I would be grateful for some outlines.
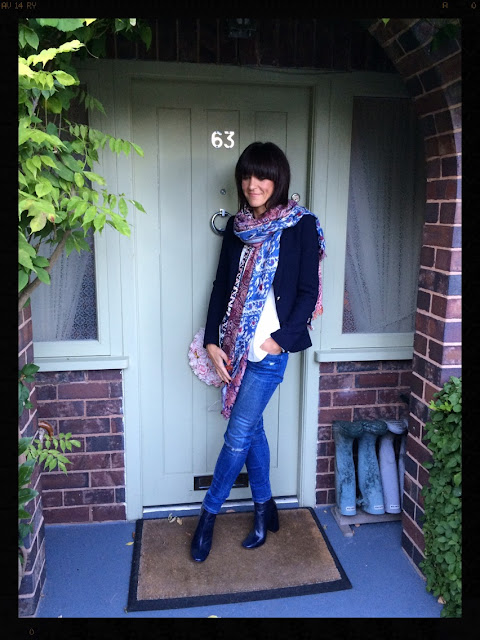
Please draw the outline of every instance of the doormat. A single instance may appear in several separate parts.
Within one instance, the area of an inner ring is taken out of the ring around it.
[[[280,530],[276,533],[268,532],[266,543],[257,549],[248,550],[240,545],[253,526],[253,512],[220,513],[216,519],[211,552],[203,563],[194,562],[190,554],[190,546],[198,521],[198,516],[169,519],[137,520],[127,607],[127,611],[172,609],[288,597],[350,589],[351,585],[312,508],[279,509]]]

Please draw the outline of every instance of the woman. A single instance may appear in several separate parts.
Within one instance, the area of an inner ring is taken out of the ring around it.
[[[263,426],[262,414],[279,383],[283,380],[289,352],[297,352],[312,346],[307,328],[312,318],[321,313],[321,284],[319,266],[324,254],[323,232],[315,215],[288,198],[290,168],[286,156],[276,144],[255,142],[246,148],[237,162],[235,174],[240,210],[226,225],[219,262],[208,309],[204,346],[219,376],[224,383],[222,415],[229,421],[210,487],[203,501],[200,517],[191,545],[191,553],[194,560],[201,562],[205,560],[211,549],[215,519],[244,464],[247,468],[254,504],[254,527],[242,544],[247,550],[259,547],[265,542],[268,530],[276,532],[279,528],[277,509],[271,493],[269,477],[270,453]]]

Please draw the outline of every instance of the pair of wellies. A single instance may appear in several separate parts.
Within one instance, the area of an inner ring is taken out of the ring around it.
[[[254,517],[254,525],[252,530],[241,544],[245,549],[253,549],[259,547],[264,544],[267,536],[267,531],[277,532],[279,529],[279,522],[277,508],[274,499],[270,498],[266,503],[254,503],[255,510]],[[215,520],[217,514],[211,513],[202,507],[198,524],[191,545],[191,554],[193,559],[198,562],[203,562],[207,557],[211,549],[212,543]]]

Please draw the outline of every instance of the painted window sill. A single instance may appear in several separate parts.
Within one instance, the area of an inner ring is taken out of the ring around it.
[[[395,347],[381,347],[359,348],[332,349],[328,350],[316,350],[314,353],[314,358],[316,362],[332,362],[355,361],[360,362],[364,361],[385,360],[411,360],[413,357],[413,346],[397,346]]]
[[[41,372],[73,371],[92,370],[101,370],[124,369],[128,368],[128,357],[120,356],[95,356],[91,357],[85,356],[77,356],[73,357],[55,357],[49,358],[43,357],[35,358],[34,363],[39,366]]]

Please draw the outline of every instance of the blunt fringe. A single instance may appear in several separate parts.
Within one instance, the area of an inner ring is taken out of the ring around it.
[[[274,190],[272,195],[267,204],[267,209],[273,208],[279,205],[286,205],[288,201],[288,193],[290,182],[290,168],[289,163],[284,153],[278,146],[271,142],[254,142],[245,148],[238,160],[235,170],[235,177],[240,207],[241,209],[248,203],[242,191],[242,179],[246,177],[254,176],[260,179],[271,179],[274,183]]]

